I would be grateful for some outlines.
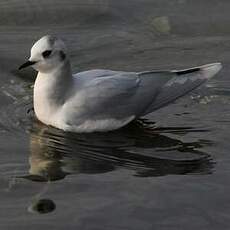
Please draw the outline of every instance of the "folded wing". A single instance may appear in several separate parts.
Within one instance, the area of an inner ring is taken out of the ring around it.
[[[165,84],[160,89],[158,94],[149,106],[142,114],[142,116],[152,112],[160,108],[165,106],[193,90],[194,89],[198,87],[206,81],[214,76],[222,67],[220,63],[216,63],[212,64],[204,65],[203,66],[182,70],[176,70],[169,72],[171,73],[173,77]]]
[[[125,119],[131,117],[134,119],[143,116],[156,110],[174,101],[178,98],[186,94],[194,89],[216,74],[221,69],[221,64],[217,63],[179,71],[175,70],[174,71],[144,72],[140,73],[108,71],[109,70],[96,70],[97,76],[93,77],[95,73],[90,71],[79,74],[76,79],[76,84],[79,85],[79,89],[72,101],[70,100],[67,106],[72,108],[73,115],[71,120],[76,121],[76,115],[80,121],[81,120],[89,119],[92,120],[115,119]]]

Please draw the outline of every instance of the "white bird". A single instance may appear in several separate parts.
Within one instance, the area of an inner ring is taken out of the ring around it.
[[[130,72],[116,71],[101,69],[97,69],[81,72],[76,74],[72,74],[70,63],[65,44],[61,39],[48,35],[43,37],[34,44],[31,50],[31,55],[28,61],[18,68],[21,69],[31,65],[38,73],[34,87],[34,108],[36,116],[40,121],[44,123],[66,131],[79,132],[109,131],[123,127],[130,122],[154,111],[172,102],[196,88],[212,77],[222,68],[221,63],[215,63],[183,70],[162,71]]]

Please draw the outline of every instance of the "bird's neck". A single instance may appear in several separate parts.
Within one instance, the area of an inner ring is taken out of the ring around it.
[[[43,121],[47,119],[56,113],[61,106],[65,103],[66,99],[70,96],[71,88],[73,84],[73,78],[70,63],[67,61],[51,72],[47,73],[43,73],[39,72],[36,79],[34,87],[34,106],[35,112],[38,118]],[[47,123],[49,122],[44,122]]]

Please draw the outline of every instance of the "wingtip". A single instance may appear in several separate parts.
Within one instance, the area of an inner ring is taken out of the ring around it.
[[[206,65],[200,66],[200,68],[204,73],[206,78],[209,78],[207,79],[211,78],[219,72],[222,68],[222,64],[219,62],[215,63],[207,64]]]

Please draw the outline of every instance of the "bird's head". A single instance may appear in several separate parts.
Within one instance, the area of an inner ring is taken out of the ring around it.
[[[66,51],[66,47],[63,41],[60,39],[53,36],[47,35],[38,40],[32,47],[31,50],[31,54],[29,60],[18,68],[21,69],[29,66],[31,66],[36,70],[40,72],[46,73],[54,71],[55,69],[60,67],[66,60],[67,56]]]

